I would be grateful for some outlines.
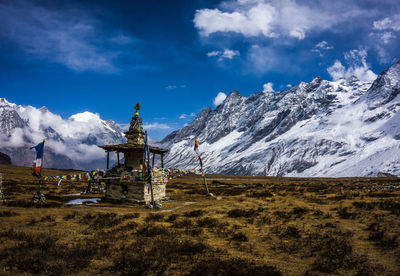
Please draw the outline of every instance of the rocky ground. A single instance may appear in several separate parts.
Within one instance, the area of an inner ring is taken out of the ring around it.
[[[3,190],[7,201],[0,205],[0,274],[11,275],[39,273],[49,275],[72,274],[142,274],[149,275],[158,274],[229,275],[238,274],[261,275],[314,275],[322,273],[348,275],[399,275],[400,247],[400,180],[396,178],[313,178],[239,177],[208,175],[210,191],[216,196],[207,198],[201,177],[184,176],[173,180],[167,185],[167,194],[172,200],[163,203],[162,210],[151,210],[139,205],[115,205],[105,202],[76,205],[66,205],[70,200],[80,198],[102,198],[100,194],[76,195],[85,189],[86,183],[63,182],[60,187],[53,183],[45,183],[42,189],[47,198],[46,204],[33,204],[29,201],[38,187],[28,168],[5,165],[0,165],[0,171],[3,175]],[[75,172],[50,170],[44,170],[46,175],[70,174]]]

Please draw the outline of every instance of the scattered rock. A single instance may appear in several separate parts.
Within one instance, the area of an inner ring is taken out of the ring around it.
[[[11,164],[11,159],[7,154],[0,152],[0,164],[2,164],[11,165],[12,163]]]
[[[378,172],[377,177],[396,177],[398,176],[389,173],[383,172]]]

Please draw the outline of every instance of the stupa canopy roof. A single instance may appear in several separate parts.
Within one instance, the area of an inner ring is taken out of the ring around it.
[[[144,149],[144,144],[127,144],[105,145],[99,147],[109,152],[115,151],[120,152],[128,152],[143,151]],[[169,151],[169,150],[156,147],[152,146],[149,146],[149,150],[151,153],[162,154],[163,154]]]
[[[135,112],[130,124],[129,130],[125,134],[127,140],[127,144],[106,145],[98,146],[108,152],[114,152],[112,151],[121,152],[139,152],[144,151],[145,144],[144,139],[145,133],[143,132],[142,121],[139,115],[140,105],[138,102],[135,106]],[[163,154],[169,151],[169,150],[156,147],[149,145],[149,151],[152,153]]]

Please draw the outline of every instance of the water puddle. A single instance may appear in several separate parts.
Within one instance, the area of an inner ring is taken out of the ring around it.
[[[98,198],[86,198],[78,199],[80,198],[76,199],[75,199],[68,202],[67,205],[83,205],[81,204],[89,205],[95,203],[97,203],[102,199]]]

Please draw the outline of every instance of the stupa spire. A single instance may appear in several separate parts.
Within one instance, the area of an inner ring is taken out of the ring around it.
[[[140,103],[135,104],[135,111],[134,115],[131,120],[130,124],[129,131],[125,132],[125,135],[128,141],[126,142],[129,144],[140,145],[144,145],[144,134],[143,130],[142,121],[140,117],[139,118]]]

